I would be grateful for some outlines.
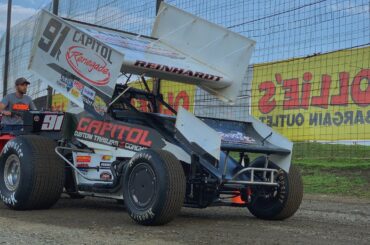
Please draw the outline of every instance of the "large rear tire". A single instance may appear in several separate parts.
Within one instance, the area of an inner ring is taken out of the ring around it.
[[[279,169],[279,173],[276,177],[276,181],[280,184],[275,190],[273,188],[267,189],[258,187],[253,189],[252,199],[248,207],[249,211],[255,216],[262,219],[273,220],[282,220],[291,217],[298,209],[302,201],[303,193],[303,182],[298,168],[292,165],[290,167],[289,173],[288,173],[281,169],[274,163],[270,162],[268,165],[269,168]],[[255,159],[255,162],[251,164],[251,167],[264,167],[265,162],[265,158]]]
[[[56,142],[48,138],[32,135],[27,136],[19,136],[11,140],[5,145],[0,158],[0,198],[9,208],[17,210],[46,209],[54,205],[59,199],[63,189],[64,177],[64,165],[63,161],[59,159],[54,150],[56,146]]]
[[[137,153],[129,162],[124,177],[124,199],[126,207],[131,218],[136,222],[142,225],[162,225],[167,223],[174,219],[180,211],[184,201],[186,186],[186,181],[183,169],[181,164],[178,160],[172,153],[162,150],[147,149]]]

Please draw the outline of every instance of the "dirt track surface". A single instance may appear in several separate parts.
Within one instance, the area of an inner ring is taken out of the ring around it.
[[[357,200],[311,196],[306,196],[297,215],[285,221],[265,221],[254,218],[246,209],[237,208],[217,207],[201,210],[184,208],[179,217],[169,224],[161,227],[147,227],[139,226],[132,222],[125,211],[125,209],[114,201],[98,199],[72,200],[64,197],[51,210],[35,211],[13,211],[0,204],[0,244],[158,244],[294,244],[298,243],[313,244],[370,244],[370,200]]]

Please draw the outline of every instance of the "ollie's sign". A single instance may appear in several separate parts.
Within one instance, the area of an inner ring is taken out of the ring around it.
[[[316,56],[254,66],[253,74],[252,93],[252,113],[264,123],[276,129],[286,136],[295,141],[308,140],[353,140],[356,134],[356,140],[368,140],[370,136],[370,47],[356,49],[346,50]]]
[[[71,46],[67,51],[65,56],[68,63],[71,68],[82,78],[88,82],[98,86],[102,86],[107,84],[110,80],[110,72],[106,62],[103,58],[96,54],[92,54],[87,51],[85,47],[75,46]]]

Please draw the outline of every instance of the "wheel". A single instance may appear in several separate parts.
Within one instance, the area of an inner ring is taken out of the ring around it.
[[[180,211],[184,201],[186,186],[186,181],[182,165],[172,153],[162,150],[147,149],[137,153],[133,157],[129,162],[124,175],[124,198],[126,207],[131,218],[138,223],[144,225],[161,225],[170,222]]]
[[[275,164],[269,161],[268,167],[280,170],[279,171],[276,180],[280,186],[276,187],[260,187],[262,186],[252,188],[252,199],[248,207],[249,211],[255,216],[262,219],[275,220],[282,220],[291,217],[298,209],[301,203],[303,195],[303,182],[298,168],[292,165],[290,167],[289,174],[280,168]],[[255,160],[249,167],[264,167],[265,162],[265,158],[262,157]],[[262,178],[262,173],[258,173],[261,175]]]
[[[44,209],[49,208],[57,202],[63,190],[64,174],[64,165],[63,161],[59,159],[54,150],[56,146],[56,142],[47,138],[32,135],[28,136],[19,136],[9,141],[4,147],[0,159],[0,199],[10,208],[17,210]]]

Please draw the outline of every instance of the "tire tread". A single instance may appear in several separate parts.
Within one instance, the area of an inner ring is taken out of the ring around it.
[[[282,220],[291,217],[298,209],[302,201],[303,195],[303,184],[301,176],[299,169],[295,166],[291,164],[290,170],[288,175],[289,187],[288,197],[284,207],[279,214],[272,218],[275,220]]]
[[[166,199],[164,206],[158,220],[157,219],[156,224],[161,225],[166,223],[173,219],[180,211],[183,205],[186,189],[186,180],[183,169],[180,163],[176,157],[172,153],[162,150],[155,150],[160,156],[164,161],[165,166],[167,169],[167,173],[170,173]]]
[[[29,198],[26,204],[19,208],[23,210],[40,209],[46,209],[51,207],[58,201],[63,190],[64,178],[64,162],[59,158],[55,152],[56,142],[48,138],[32,135],[28,135],[26,136],[21,136],[31,147],[33,153],[30,160],[34,164],[34,168],[33,175],[34,173],[33,183],[31,183],[32,187]]]

